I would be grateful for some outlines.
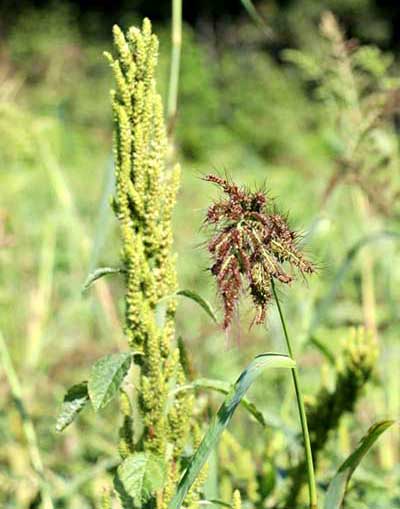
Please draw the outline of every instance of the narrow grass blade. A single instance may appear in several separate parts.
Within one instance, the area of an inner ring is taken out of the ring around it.
[[[224,381],[213,379],[204,378],[200,378],[195,380],[189,385],[183,386],[182,389],[202,389],[211,390],[227,395],[230,391],[232,389],[232,385],[229,383]],[[261,411],[257,409],[256,405],[250,401],[245,397],[243,397],[240,403],[262,426],[266,426],[266,422],[264,417]]]
[[[218,321],[211,305],[207,300],[202,297],[197,293],[191,290],[185,289],[181,289],[183,290],[179,290],[160,299],[157,305],[161,314],[165,312],[165,306],[163,306],[163,303],[168,300],[177,296],[185,297],[193,301],[199,305],[208,315],[216,324]]]
[[[86,292],[97,280],[109,274],[121,273],[125,271],[124,270],[123,268],[102,267],[95,269],[93,272],[88,275],[83,285],[82,289],[82,293]]]
[[[280,368],[293,369],[296,363],[289,357],[285,355],[274,353],[266,353],[257,356],[253,360],[241,374],[227,396],[225,400],[211,424],[183,476],[180,482],[176,493],[169,506],[169,509],[179,509],[183,502],[188,491],[199,474],[209,455],[216,445],[222,433],[229,423],[237,407],[252,384],[262,372],[265,368]]]
[[[209,302],[203,298],[198,294],[195,292],[191,290],[184,289],[182,290],[177,290],[176,295],[182,296],[188,298],[192,300],[202,307],[205,312],[210,316],[215,323],[217,323],[217,319],[215,314]]]
[[[377,440],[381,434],[396,422],[392,420],[387,420],[376,423],[369,429],[367,433],[362,439],[359,446],[357,448],[347,459],[341,466],[332,480],[328,488],[325,500],[324,509],[340,509],[342,506],[347,486],[350,479],[355,470],[361,461]]]

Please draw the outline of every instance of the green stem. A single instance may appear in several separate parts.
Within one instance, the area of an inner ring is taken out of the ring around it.
[[[28,446],[28,451],[32,465],[38,476],[41,489],[42,501],[42,505],[43,509],[53,509],[53,504],[49,492],[49,488],[44,475],[44,468],[38,445],[37,437],[33,423],[25,407],[22,396],[22,391],[21,386],[13,365],[4,337],[0,330],[0,360],[5,372],[17,410],[21,417],[23,429]]]
[[[172,42],[169,87],[167,109],[167,121],[168,131],[172,133],[177,111],[178,91],[181,49],[182,33],[182,0],[172,0],[172,29],[171,36]]]
[[[307,419],[304,406],[304,399],[302,393],[297,367],[292,369],[292,373],[297,402],[301,425],[304,443],[306,460],[308,475],[308,482],[310,505],[310,509],[317,509],[317,494],[315,477],[313,460],[309,433],[308,428]],[[295,360],[289,336],[280,303],[276,291],[273,279],[271,277],[271,286],[278,310],[283,331],[289,355],[294,360]]]

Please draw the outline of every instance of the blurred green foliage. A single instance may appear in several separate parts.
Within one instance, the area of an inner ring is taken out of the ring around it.
[[[0,323],[24,390],[24,397],[36,429],[56,508],[80,509],[93,508],[110,486],[110,473],[117,465],[114,446],[118,427],[112,407],[96,418],[86,409],[64,435],[54,433],[55,419],[66,387],[86,377],[89,364],[123,343],[121,326],[122,292],[119,276],[111,276],[103,286],[95,286],[85,298],[79,292],[89,270],[101,265],[117,266],[119,246],[116,223],[107,205],[111,170],[111,115],[108,99],[110,76],[101,52],[110,47],[110,38],[83,37],[72,11],[62,4],[55,9],[26,11],[8,29],[7,37],[1,40],[0,85]],[[209,170],[226,171],[245,184],[264,183],[290,213],[291,223],[304,229],[306,247],[320,265],[319,274],[306,286],[298,282],[282,297],[293,337],[300,353],[307,393],[315,397],[322,383],[329,395],[335,384],[336,370],[314,344],[320,344],[336,358],[342,353],[341,340],[350,341],[349,327],[364,324],[361,261],[366,251],[362,248],[336,289],[337,273],[348,252],[365,234],[385,230],[399,232],[399,217],[373,214],[365,225],[350,185],[338,187],[326,206],[322,206],[323,192],[336,169],[340,142],[315,79],[305,79],[300,67],[320,73],[324,48],[318,28],[321,12],[328,6],[350,23],[353,34],[376,44],[387,44],[391,37],[389,21],[375,15],[376,4],[368,0],[319,2],[289,2],[285,10],[273,2],[258,6],[275,36],[269,42],[244,14],[236,22],[185,27],[176,135],[177,155],[183,167],[183,183],[175,218],[180,287],[194,289],[214,303],[214,290],[207,270],[208,262],[201,223],[213,193],[198,177]],[[272,386],[273,400],[266,400],[263,383],[251,390],[250,396],[265,413],[269,425],[264,430],[240,411],[219,454],[231,458],[218,472],[218,458],[212,475],[222,478],[221,493],[212,478],[207,482],[208,498],[231,497],[234,488],[241,489],[243,507],[274,507],[285,489],[288,468],[298,463],[302,452],[290,379],[281,373],[264,375],[263,382]],[[385,239],[373,244],[376,316],[380,347],[378,369],[351,417],[347,416],[330,437],[320,464],[323,483],[372,421],[399,414],[398,390],[400,271],[398,267],[399,243]],[[186,342],[197,374],[232,381],[251,356],[262,350],[282,350],[283,342],[275,309],[270,309],[267,328],[248,328],[252,317],[245,302],[229,338],[189,301],[183,300],[178,310],[178,330]],[[31,467],[20,420],[6,383],[0,371],[0,505],[7,509],[38,507],[38,482]],[[347,507],[400,508],[398,435],[390,432],[356,477]],[[393,58],[371,47],[357,51],[357,66],[381,80],[381,73]],[[154,27],[161,39],[160,87],[165,95],[169,60],[169,26]],[[390,117],[378,142],[398,155],[397,118]],[[289,45],[313,56],[298,67],[285,63],[279,49]],[[313,333],[314,345],[307,334],[319,303],[334,289],[333,297]],[[200,395],[196,412],[206,416],[217,407],[220,396]],[[392,183],[399,184],[398,164],[384,165],[382,175]],[[252,454],[251,470],[234,463],[242,447],[246,464]],[[124,24],[136,23],[138,15],[128,13]],[[393,76],[399,75],[397,61],[392,62]]]

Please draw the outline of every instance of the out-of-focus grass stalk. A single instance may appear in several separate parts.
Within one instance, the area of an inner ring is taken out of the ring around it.
[[[378,331],[376,317],[376,305],[373,270],[374,270],[374,261],[371,249],[368,246],[364,251],[361,261],[362,295],[362,302],[365,328],[371,332],[376,340],[378,340]],[[370,222],[368,202],[364,194],[359,189],[355,189],[355,197],[357,206],[364,231],[367,233],[369,228],[368,226]]]
[[[374,275],[374,257],[373,252],[370,246],[366,246],[361,261],[361,279],[362,303],[365,328],[372,334],[376,341],[379,341],[377,321],[375,288]],[[390,430],[381,440],[378,445],[378,453],[381,466],[387,470],[392,470],[396,464],[397,436]],[[359,189],[355,189],[355,202],[359,215],[362,227],[365,233],[369,230],[371,220],[369,212],[369,204],[367,198]],[[381,407],[382,397],[377,397],[377,408]],[[386,402],[386,412],[388,412],[388,402]]]
[[[251,0],[240,0],[243,6],[247,12],[250,17],[259,28],[263,31],[265,35],[268,39],[272,39],[273,33],[270,27],[269,28],[262,16],[258,12]]]
[[[182,39],[182,0],[172,0],[172,21],[171,42],[172,40],[171,57],[170,74],[168,94],[167,111],[167,125],[168,133],[171,134],[174,128],[177,112],[179,81],[180,62]]]
[[[306,414],[304,404],[304,400],[299,379],[297,366],[291,369],[293,378],[293,379],[302,431],[304,444],[306,461],[308,474],[309,504],[310,509],[317,509],[317,494],[315,476],[311,445]],[[280,319],[289,355],[294,361],[295,359],[282,310],[273,279],[271,277],[271,285],[275,301],[277,306]]]
[[[32,312],[32,317],[28,325],[28,348],[26,358],[26,364],[33,369],[38,363],[42,346],[43,335],[44,329],[49,312],[53,280],[55,252],[56,229],[53,221],[51,218],[45,226],[43,237],[43,241],[38,278],[38,286],[33,295]]]
[[[80,246],[82,251],[82,255],[87,259],[90,253],[91,243],[77,211],[73,198],[61,169],[53,153],[47,140],[45,140],[37,133],[37,144],[40,158],[49,176],[56,195],[62,207],[65,211],[72,224],[72,229],[80,239]],[[95,285],[95,292],[100,303],[113,328],[120,328],[118,317],[109,287],[103,278]]]
[[[23,399],[21,386],[10,356],[5,339],[0,330],[0,360],[6,375],[7,380],[9,384],[16,408],[21,418],[23,429],[28,447],[28,451],[32,465],[37,475],[41,493],[43,509],[53,509],[53,504],[50,495],[49,487],[46,480],[43,463],[38,445],[37,437],[33,423],[24,404]]]

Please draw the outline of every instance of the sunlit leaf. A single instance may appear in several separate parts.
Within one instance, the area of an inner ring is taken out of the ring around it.
[[[163,458],[152,453],[148,452],[139,452],[127,457],[118,468],[114,484],[120,496],[125,500],[131,498],[135,507],[140,507],[150,499],[163,485],[165,477],[165,467]]]
[[[104,357],[97,361],[92,368],[88,384],[88,392],[93,406],[96,411],[105,407],[118,392],[121,385],[130,367],[132,360],[132,353],[116,353]]]
[[[84,407],[89,400],[87,382],[84,382],[77,384],[70,387],[65,395],[59,416],[58,416],[56,424],[56,431],[59,432],[63,431],[68,425],[72,423],[75,418]]]

